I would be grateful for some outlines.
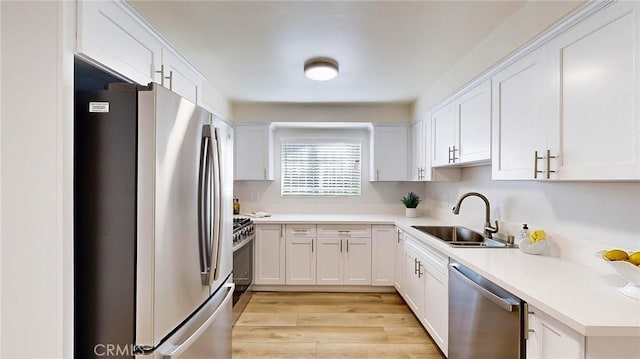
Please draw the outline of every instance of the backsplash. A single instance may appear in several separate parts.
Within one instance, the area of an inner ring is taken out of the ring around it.
[[[264,211],[272,213],[324,214],[328,213],[335,214],[404,214],[404,207],[400,200],[401,197],[406,196],[409,191],[413,191],[424,197],[424,184],[406,182],[369,182],[363,179],[361,196],[345,197],[319,197],[301,196],[281,197],[280,192],[280,181],[277,179],[273,181],[234,181],[234,193],[240,199],[241,207],[241,213],[249,213],[253,211]]]
[[[433,217],[481,231],[484,221],[484,204],[479,198],[468,198],[463,201],[459,216],[453,215],[451,209],[462,194],[472,191],[479,192],[487,196],[491,204],[491,220],[499,220],[500,233],[517,235],[523,223],[527,223],[530,229],[544,229],[552,240],[551,255],[594,267],[610,269],[595,256],[596,251],[616,247],[631,250],[640,250],[640,182],[546,182],[524,181],[491,181],[491,166],[463,168],[461,181],[448,183],[426,183],[425,188],[425,203],[420,205]]]

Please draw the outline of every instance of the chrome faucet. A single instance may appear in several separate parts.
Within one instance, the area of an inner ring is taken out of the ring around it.
[[[492,227],[490,221],[490,205],[488,199],[483,195],[479,193],[475,192],[469,192],[462,195],[459,199],[457,203],[452,210],[455,215],[459,214],[461,204],[464,199],[470,196],[476,196],[480,198],[484,201],[485,205],[485,217],[484,230],[483,234],[485,238],[492,238],[492,234],[498,232],[499,228],[497,219],[495,222],[495,227]]]

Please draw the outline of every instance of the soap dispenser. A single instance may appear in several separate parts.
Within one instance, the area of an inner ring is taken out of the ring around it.
[[[528,239],[529,237],[529,229],[527,223],[523,224],[521,231],[520,229],[520,234],[519,236],[520,240],[524,239]]]

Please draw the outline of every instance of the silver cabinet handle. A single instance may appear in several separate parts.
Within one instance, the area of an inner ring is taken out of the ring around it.
[[[314,239],[311,239],[311,251],[313,254],[314,250]]]
[[[171,69],[169,72],[169,76],[164,78],[169,79],[169,90],[172,90],[172,82],[173,72]]]
[[[399,230],[397,230],[397,243],[399,244],[401,240],[401,231]]]
[[[556,156],[551,156],[550,150],[548,149],[547,148],[546,159],[546,178],[549,179],[550,179],[550,174],[557,172],[554,170],[550,170],[550,161],[553,157],[555,160]]]
[[[343,250],[343,241],[344,240],[340,239],[340,252],[344,251]]]
[[[449,146],[448,149],[448,163],[451,163],[452,162],[452,158],[451,154],[452,154],[451,146]]]
[[[460,158],[456,157],[456,151],[460,151],[458,149],[457,150],[455,145],[453,146],[452,147],[452,163],[455,163],[457,159],[458,159]]]
[[[534,330],[529,328],[529,315],[533,315],[536,313],[529,311],[528,303],[524,303],[523,305],[524,319],[523,327],[524,331],[524,338],[525,340],[529,340],[529,334],[535,332]]]
[[[414,274],[417,274],[418,272],[418,262],[417,258],[414,258]]]
[[[534,154],[534,179],[537,179],[538,174],[543,172],[538,170],[538,160],[543,159],[543,157],[538,156],[538,151],[535,151]]]
[[[164,65],[160,65],[160,70],[156,70],[155,73],[160,74],[160,85],[163,86],[164,86],[164,82],[165,78],[164,73]]]
[[[418,266],[417,270],[418,268],[417,275],[418,273],[418,278],[421,278],[424,273],[421,270],[422,265],[420,261],[417,261]]]
[[[347,239],[346,242],[346,251],[348,254],[349,250],[349,239]]]
[[[477,292],[497,305],[503,309],[510,312],[514,311],[519,305],[506,300],[500,297],[481,286],[469,278],[459,271],[458,267],[454,264],[450,264],[451,271],[449,272],[456,276]]]

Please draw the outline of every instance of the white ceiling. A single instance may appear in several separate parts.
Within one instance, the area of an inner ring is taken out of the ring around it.
[[[522,5],[521,1],[300,1],[127,1],[137,11],[204,74],[231,101],[330,103],[361,102],[409,102],[414,100],[512,13]],[[335,58],[340,64],[340,75],[335,79],[324,83],[307,80],[303,75],[304,61],[318,56]]]

